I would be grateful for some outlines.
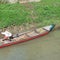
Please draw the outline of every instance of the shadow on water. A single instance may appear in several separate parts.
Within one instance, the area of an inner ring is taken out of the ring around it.
[[[57,31],[54,31],[45,36],[31,41],[19,44],[8,47],[0,49],[0,60],[60,60],[60,30],[55,30]]]

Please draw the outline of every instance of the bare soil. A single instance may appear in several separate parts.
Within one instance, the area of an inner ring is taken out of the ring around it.
[[[29,25],[28,23],[20,26],[14,26],[6,27],[2,29],[0,29],[0,37],[1,39],[3,36],[1,33],[2,32],[6,31],[6,30],[12,33],[13,34],[15,34],[23,32],[30,30],[32,30],[38,27],[37,26],[36,24],[31,24]],[[60,31],[60,25],[56,25],[54,30],[52,31],[57,30],[59,29]]]
[[[2,29],[0,29],[0,37],[1,39],[3,36],[1,33],[2,32],[6,31],[6,30],[12,33],[13,34],[21,33],[22,32],[34,29],[36,28],[36,25],[34,24],[30,24],[29,26],[28,22],[26,25],[24,24],[20,26],[14,26],[6,27]]]

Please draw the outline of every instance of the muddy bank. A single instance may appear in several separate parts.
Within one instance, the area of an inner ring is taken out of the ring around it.
[[[4,29],[0,29],[0,38],[4,37],[3,36],[2,34],[1,36],[1,32],[6,31],[6,30],[12,33],[13,34],[15,34],[23,32],[30,30],[32,30],[38,27],[36,24],[29,24],[31,25],[27,24],[24,24],[20,26],[11,25],[13,26],[2,28]],[[56,30],[60,29],[60,25],[56,25],[53,31]]]
[[[0,38],[4,37],[1,35],[1,32],[3,32],[7,30],[8,31],[12,33],[13,34],[21,33],[22,32],[26,31],[31,30],[37,27],[35,24],[29,24],[31,25],[27,24],[22,24],[24,25],[17,26],[13,25],[9,27],[6,27],[2,29],[0,29]]]

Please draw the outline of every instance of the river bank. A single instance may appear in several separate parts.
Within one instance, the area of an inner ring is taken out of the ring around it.
[[[60,11],[60,7],[59,0],[54,1],[54,0],[53,1],[47,0],[49,1],[45,0],[40,1],[42,2],[33,3],[19,4],[20,3],[12,4],[0,4],[0,28],[8,27],[12,25],[18,26],[19,24],[19,26],[27,23],[30,24],[34,24],[35,23],[39,26],[43,26],[51,24],[60,24],[60,13],[59,15]]]

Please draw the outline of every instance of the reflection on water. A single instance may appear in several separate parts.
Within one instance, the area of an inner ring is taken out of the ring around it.
[[[49,34],[45,36],[31,41],[19,44],[8,47],[0,49],[0,60],[60,60],[60,31],[58,30],[53,32],[52,32]]]

